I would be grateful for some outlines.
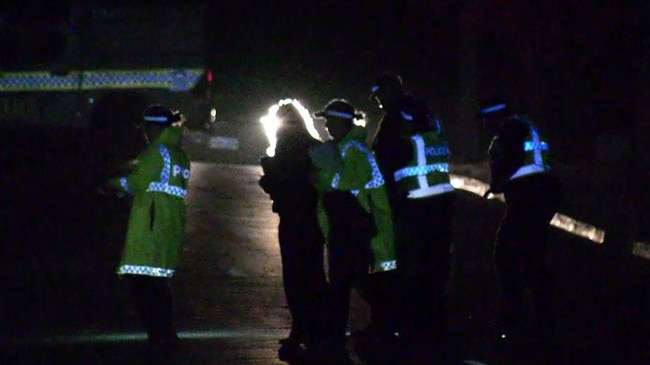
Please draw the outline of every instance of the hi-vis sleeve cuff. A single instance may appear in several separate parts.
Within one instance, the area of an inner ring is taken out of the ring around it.
[[[130,192],[130,187],[129,189],[128,181],[126,177],[123,177],[119,179],[120,185],[124,191],[129,192]]]

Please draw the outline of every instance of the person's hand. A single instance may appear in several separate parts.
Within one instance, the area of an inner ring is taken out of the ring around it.
[[[127,195],[126,194],[126,193],[120,190],[109,187],[105,185],[101,185],[96,187],[93,191],[94,194],[113,197],[122,198]]]

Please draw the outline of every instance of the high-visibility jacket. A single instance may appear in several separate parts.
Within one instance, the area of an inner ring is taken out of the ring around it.
[[[125,244],[117,270],[118,274],[128,274],[161,277],[172,277],[177,267],[184,237],[184,229],[186,218],[186,206],[184,201],[190,177],[190,162],[181,145],[183,130],[179,127],[168,127],[162,131],[161,135],[142,152],[134,169],[129,175],[111,180],[110,185],[133,195],[133,200],[128,225]]]
[[[488,151],[490,157],[491,175],[490,185],[493,193],[501,193],[505,184],[515,181],[519,178],[534,174],[544,173],[550,170],[550,166],[548,154],[549,146],[540,133],[538,129],[526,115],[513,115],[501,128],[498,134],[493,138]]]
[[[395,270],[397,265],[394,236],[393,217],[384,180],[373,153],[366,145],[363,138],[357,138],[365,135],[365,129],[356,126],[338,145],[342,161],[341,171],[335,174],[332,180],[331,187],[335,189],[349,191],[356,196],[363,208],[372,215],[378,232],[371,240],[371,250],[373,254],[373,262],[370,271],[374,273]]]
[[[397,170],[394,174],[394,178],[397,183],[398,188],[407,198],[414,199],[423,198],[450,192],[454,190],[453,186],[450,184],[449,171],[449,151],[448,144],[441,133],[435,130],[413,135],[410,138],[413,149],[413,157],[408,165]]]

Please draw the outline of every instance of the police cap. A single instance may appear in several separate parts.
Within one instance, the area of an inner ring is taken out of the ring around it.
[[[480,119],[488,117],[502,115],[506,115],[509,111],[509,103],[502,99],[493,99],[495,100],[490,100],[483,103],[480,107],[478,113],[473,117],[476,119]]]
[[[143,121],[147,123],[157,124],[163,126],[169,126],[176,122],[181,121],[181,114],[177,111],[173,111],[162,105],[158,104],[154,104],[146,108],[143,113]]]
[[[360,113],[357,113],[354,106],[345,99],[333,99],[326,105],[324,109],[315,113],[314,116],[326,118],[327,117],[334,117],[338,118],[352,121],[363,117]]]

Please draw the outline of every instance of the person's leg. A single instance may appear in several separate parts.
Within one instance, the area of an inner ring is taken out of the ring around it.
[[[340,232],[333,226],[329,238],[329,287],[330,307],[327,311],[330,313],[329,320],[329,330],[331,341],[335,343],[335,346],[345,346],[345,337],[348,325],[350,300],[352,287],[354,258],[354,253],[350,248],[350,242],[348,237],[344,232]]]
[[[300,297],[300,266],[302,265],[300,261],[299,223],[292,214],[281,214],[278,230],[278,236],[282,267],[283,286],[287,305],[291,318],[291,330],[288,338],[282,341],[283,346],[297,348],[304,341],[305,333],[304,315],[301,313],[304,311],[303,304]]]
[[[522,248],[521,235],[521,230],[526,228],[523,222],[519,219],[521,212],[508,205],[506,214],[499,227],[495,245],[495,263],[498,275],[498,278],[502,293],[502,302],[500,320],[502,321],[501,325],[505,334],[509,335],[520,330],[521,323],[520,322],[522,311],[524,292],[524,285],[522,275],[522,267],[524,264],[521,252]]]
[[[421,271],[423,259],[422,247],[420,243],[422,239],[417,219],[417,200],[405,200],[400,208],[400,213],[394,215],[395,239],[395,244],[397,255],[397,272],[398,282],[396,290],[397,300],[397,306],[400,316],[400,327],[399,332],[403,335],[407,336],[416,332],[416,328],[422,323],[420,315],[423,301],[423,291],[419,289],[421,285]]]
[[[155,335],[152,330],[154,321],[151,309],[152,296],[149,282],[146,276],[136,275],[123,275],[122,277],[127,284],[136,314],[144,326],[147,332],[148,339],[151,339]]]
[[[168,278],[161,278],[153,277],[149,280],[151,283],[151,297],[152,301],[151,305],[152,317],[152,329],[155,341],[161,342],[163,346],[174,347],[178,341],[178,337],[173,319],[173,302]]]
[[[124,279],[127,281],[135,308],[139,317],[145,326],[147,331],[148,340],[153,345],[160,342],[175,343],[178,339],[173,323],[172,312],[172,300],[167,278],[162,278],[139,275],[124,275]]]
[[[301,232],[303,239],[300,249],[300,274],[298,278],[299,282],[299,294],[304,302],[304,310],[301,314],[306,317],[300,321],[305,324],[305,345],[309,346],[314,342],[325,336],[326,328],[329,324],[326,314],[329,310],[328,300],[329,294],[328,284],[325,272],[324,261],[324,240],[315,213],[306,212],[302,217]]]
[[[453,232],[453,222],[455,211],[455,194],[451,193],[435,197],[431,213],[432,219],[429,229],[431,240],[422,244],[428,244],[428,258],[424,273],[428,285],[424,287],[428,294],[425,301],[427,314],[430,318],[427,324],[434,336],[441,340],[445,338],[446,310],[446,290],[451,268],[451,247]]]

